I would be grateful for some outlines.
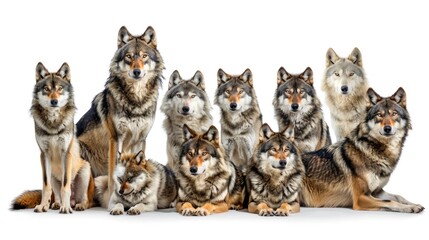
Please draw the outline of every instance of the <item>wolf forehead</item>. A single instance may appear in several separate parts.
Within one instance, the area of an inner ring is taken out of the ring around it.
[[[245,91],[247,95],[251,95],[252,94],[250,85],[244,82],[237,77],[236,76],[232,76],[230,80],[225,83],[221,84],[217,89],[216,95],[219,96],[223,94],[227,89],[235,89],[239,88]]]
[[[314,88],[308,84],[302,79],[297,76],[294,76],[290,79],[289,79],[278,87],[276,91],[276,96],[277,98],[283,95],[287,88],[288,89],[304,89],[305,92],[309,95],[313,97],[314,97],[315,93]]]
[[[208,152],[212,157],[217,158],[219,157],[219,155],[216,147],[207,141],[199,138],[195,138],[190,140],[183,144],[181,153],[181,157],[186,155],[189,151],[193,151],[195,153],[202,151]]]
[[[55,89],[61,86],[64,90],[68,92],[72,92],[73,90],[73,88],[71,84],[60,77],[55,75],[56,74],[49,74],[51,75],[42,80],[38,81],[35,85],[34,90],[35,92],[39,92],[42,91],[45,86],[47,86],[52,89]]]
[[[396,111],[402,119],[406,120],[410,120],[406,109],[403,108],[398,104],[392,100],[388,98],[383,98],[383,100],[382,100],[368,110],[367,119],[368,120],[375,118],[376,115],[380,112],[385,113],[389,113],[389,111]]]
[[[178,93],[184,94],[186,96],[192,93],[198,96],[199,98],[204,100],[205,102],[206,100],[206,99],[205,95],[202,90],[198,88],[195,84],[190,81],[192,80],[186,80],[171,88],[168,92],[168,98],[170,99],[172,98]]]
[[[270,137],[266,142],[262,143],[260,148],[260,152],[266,152],[270,150],[272,148],[282,148],[287,147],[291,153],[296,154],[297,152],[295,146],[288,140],[278,134],[273,135],[275,136]]]
[[[116,62],[123,61],[127,53],[138,54],[141,52],[148,55],[153,61],[157,62],[159,61],[158,54],[157,54],[155,49],[152,48],[145,43],[141,40],[137,39],[133,39],[117,51],[117,52],[114,58]]]
[[[353,72],[360,77],[363,77],[364,75],[362,68],[361,68],[355,64],[349,62],[348,63],[346,59],[341,59],[336,63],[329,67],[326,71],[326,75],[329,76],[333,75],[336,72],[340,71],[340,70],[348,72]]]

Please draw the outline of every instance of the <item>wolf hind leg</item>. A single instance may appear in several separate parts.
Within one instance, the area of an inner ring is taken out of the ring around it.
[[[94,190],[94,185],[92,179],[90,166],[89,162],[84,161],[82,166],[81,168],[77,174],[74,181],[74,190],[76,202],[75,210],[78,211],[83,211],[91,206],[92,199]],[[89,199],[88,193],[91,195]],[[91,188],[93,189],[88,189]]]

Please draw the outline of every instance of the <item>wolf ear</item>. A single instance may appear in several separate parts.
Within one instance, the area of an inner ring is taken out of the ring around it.
[[[292,141],[294,141],[294,124],[289,124],[282,132],[281,130],[281,134],[289,140]]]
[[[131,35],[125,26],[122,26],[119,31],[118,35],[118,39],[117,46],[118,44],[118,49],[122,47],[131,40],[134,39],[134,36]]]
[[[137,166],[138,165],[139,165],[143,163],[143,165],[146,163],[145,156],[144,152],[141,149],[139,152],[135,154],[134,159],[136,159]]]
[[[63,79],[69,82],[70,82],[71,77],[70,74],[70,69],[69,65],[65,62],[63,64],[57,72],[56,75],[60,76]]]
[[[340,59],[338,55],[336,53],[332,48],[329,48],[326,54],[326,67],[328,67],[334,64]]]
[[[274,133],[274,132],[267,123],[265,123],[261,126],[259,134],[259,141],[262,142],[268,140]]]
[[[140,40],[141,39],[146,42],[149,46],[155,49],[157,48],[157,43],[155,31],[151,26],[148,26],[148,27],[144,33],[144,34],[140,36]]]
[[[202,138],[208,141],[217,144],[215,145],[219,145],[219,134],[217,128],[213,125],[212,125],[203,136]]]
[[[176,69],[171,75],[169,80],[169,84],[168,89],[170,89],[174,86],[179,84],[182,80],[182,79],[178,71]]]
[[[39,62],[36,67],[36,82],[37,82],[45,78],[45,77],[49,75],[49,72],[41,62]]]
[[[355,47],[351,53],[348,57],[349,60],[354,64],[360,66],[358,67],[362,67],[363,63],[362,65],[362,57],[361,53],[359,49]]]
[[[241,78],[243,82],[248,83],[252,88],[253,86],[253,76],[251,71],[248,67],[240,76],[240,80]]]
[[[406,109],[406,95],[405,90],[401,87],[389,98],[392,100],[396,102],[402,107],[405,109]]]
[[[184,142],[188,141],[188,140],[197,136],[197,133],[193,130],[190,128],[189,128],[187,124],[184,124],[183,126]]]
[[[378,94],[371,88],[370,87],[367,91],[367,95],[369,100],[370,105],[374,105],[378,103],[378,102],[382,100],[382,97]]]
[[[205,84],[203,75],[198,69],[194,75],[191,80],[195,85],[199,87],[203,90],[205,90]]]
[[[222,69],[219,69],[217,74],[218,86],[220,86],[222,84],[227,82],[229,78],[229,75],[225,73]]]
[[[311,68],[309,67],[308,66],[305,70],[300,76],[306,83],[312,86],[313,84],[313,72]]]
[[[278,69],[277,78],[277,85],[279,86],[287,81],[288,76],[290,76],[290,74],[282,67],[280,67],[279,71]]]

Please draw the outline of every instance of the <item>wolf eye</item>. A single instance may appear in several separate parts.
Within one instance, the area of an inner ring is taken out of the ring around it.
[[[277,149],[273,147],[270,149],[270,151],[275,152],[277,152]]]
[[[188,151],[187,154],[187,156],[188,154],[191,158],[193,155],[192,151]]]
[[[147,54],[142,54],[144,55],[141,57],[146,58],[149,56]]]
[[[356,73],[352,72],[349,74],[350,77],[354,75]]]
[[[125,55],[125,57],[131,59],[132,58],[131,53],[130,55],[129,53]]]
[[[333,74],[338,77],[340,75],[338,74],[340,73],[336,72]]]
[[[195,95],[191,95],[191,98],[195,98],[197,96]]]
[[[178,93],[177,92],[176,97],[181,98],[182,96]]]
[[[241,94],[245,91],[243,89],[240,89],[239,94]]]
[[[230,90],[226,90],[225,92],[226,94],[230,94]]]
[[[293,93],[293,90],[291,89],[286,89],[285,93],[286,91],[286,95],[287,93],[289,95]]]
[[[382,118],[383,117],[382,113],[378,112],[376,115],[377,117]]]
[[[202,152],[202,156],[205,156],[209,153],[206,152]]]
[[[305,92],[305,91],[302,87],[302,89],[300,89],[300,93],[302,96]]]
[[[118,182],[122,184],[123,182],[123,180],[119,177],[117,178]]]
[[[61,92],[63,91],[63,87],[61,85],[59,88],[58,86],[58,91]]]
[[[392,114],[392,116],[397,116],[399,114],[395,111],[393,111]]]
[[[43,89],[44,91],[49,92],[50,90],[48,86],[45,86]]]

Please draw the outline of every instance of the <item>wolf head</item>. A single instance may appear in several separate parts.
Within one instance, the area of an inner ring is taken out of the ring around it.
[[[316,92],[313,86],[313,73],[311,68],[307,67],[303,73],[299,74],[291,74],[286,71],[282,66],[278,71],[277,76],[277,87],[275,97],[273,103],[275,107],[281,109],[284,113],[293,112],[297,112],[306,109],[312,102],[315,97]]]
[[[150,25],[142,35],[138,36],[130,34],[124,26],[120,28],[118,35],[118,48],[111,62],[110,73],[129,81],[139,81],[143,79],[149,79],[153,76],[162,71],[164,68],[163,60],[157,49],[156,35],[154,30]]]
[[[366,120],[367,124],[370,129],[370,133],[377,137],[381,135],[381,136],[389,138],[389,137],[393,136],[399,132],[406,133],[411,127],[410,118],[408,112],[406,108],[406,94],[403,88],[400,87],[391,97],[384,98],[379,95],[371,88],[368,89],[367,94],[369,101],[367,110]]]
[[[230,75],[226,73],[220,68],[217,75],[218,81],[218,86],[216,91],[215,102],[223,111],[230,112],[237,112],[235,113],[243,112],[247,110],[253,106],[252,101],[254,101],[256,98],[253,88],[253,80],[252,73],[248,68],[240,75]]]
[[[337,95],[346,96],[355,94],[357,92],[363,92],[359,90],[360,88],[364,88],[363,93],[366,91],[368,83],[367,82],[362,64],[362,57],[361,53],[358,48],[354,48],[350,55],[346,58],[342,58],[338,56],[332,48],[327,51],[326,58],[326,69],[324,78],[324,82],[322,88],[326,91],[332,91]]]
[[[136,154],[126,153],[120,154],[119,161],[115,169],[114,176],[115,186],[115,190],[119,195],[126,196],[136,191],[140,191],[143,186],[147,180],[148,176],[148,167],[147,162],[144,158],[142,150]]]
[[[180,167],[185,174],[190,175],[197,176],[202,174],[214,167],[223,159],[220,149],[219,140],[219,134],[217,129],[215,126],[211,126],[208,131],[202,134],[197,133],[184,124],[183,128],[184,140],[180,156]]]
[[[185,117],[189,116],[191,117],[200,118],[204,115],[208,113],[211,109],[209,100],[205,91],[205,86],[203,74],[198,70],[191,79],[187,80],[182,79],[178,71],[176,69],[172,74],[169,81],[169,88],[164,98],[163,105],[161,108],[162,111],[168,115],[184,116]]]
[[[286,171],[290,169],[295,165],[295,161],[300,157],[297,149],[293,143],[294,139],[294,127],[290,125],[286,128],[280,132],[274,132],[266,122],[261,128],[259,135],[259,142],[256,148],[255,155],[253,159],[254,163],[260,168],[266,171],[270,171],[274,169],[280,171]]]
[[[73,88],[70,82],[70,69],[68,64],[64,63],[57,72],[53,73],[49,72],[44,66],[43,64],[39,62],[36,67],[36,82],[33,93],[33,103],[37,103],[41,106],[46,109],[50,109],[61,108],[67,105],[74,105],[73,98]]]

